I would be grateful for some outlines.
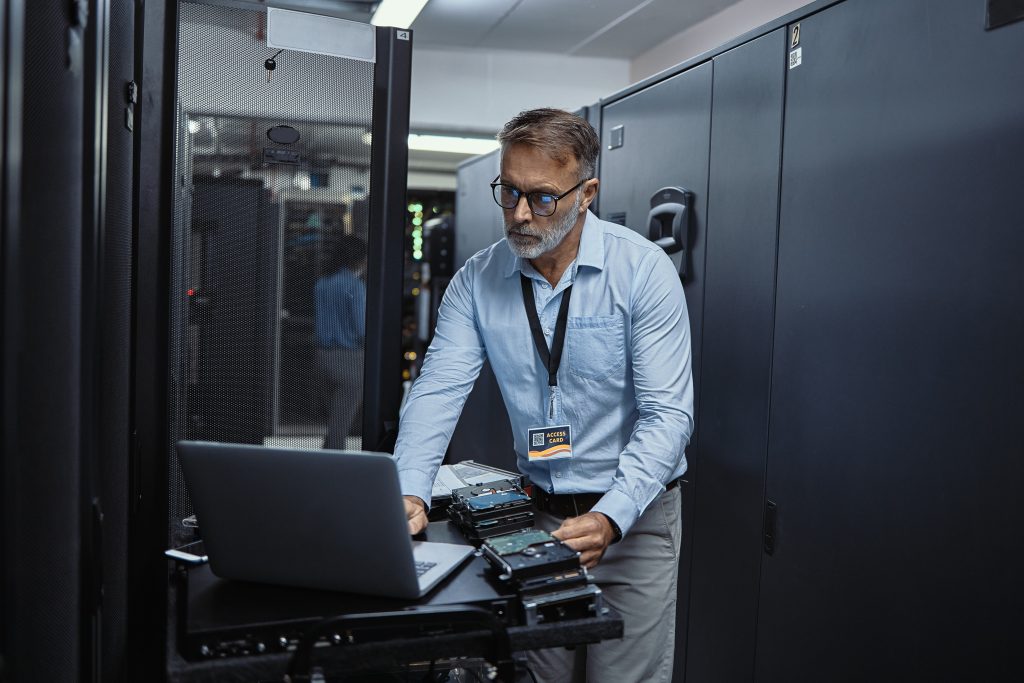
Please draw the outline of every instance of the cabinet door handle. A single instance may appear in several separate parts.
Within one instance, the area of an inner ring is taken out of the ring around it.
[[[685,281],[687,266],[687,247],[689,239],[693,193],[680,187],[666,187],[657,191],[650,200],[651,206],[647,219],[649,239],[669,254],[682,252],[680,271],[681,278]]]

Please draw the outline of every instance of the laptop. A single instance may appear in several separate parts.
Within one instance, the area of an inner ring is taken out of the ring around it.
[[[222,578],[411,599],[422,597],[473,553],[472,546],[416,541],[410,538],[395,462],[389,454],[352,451],[286,449],[249,445],[180,441],[177,450],[213,573]]]

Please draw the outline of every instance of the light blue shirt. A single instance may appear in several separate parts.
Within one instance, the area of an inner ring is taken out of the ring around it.
[[[318,347],[323,348],[362,349],[364,345],[365,325],[366,290],[363,282],[353,271],[343,268],[333,274],[320,278],[315,285],[315,329]]]
[[[686,472],[685,448],[694,428],[688,312],[678,272],[661,249],[627,228],[600,220],[588,211],[577,256],[554,288],[527,261],[513,255],[504,239],[474,255],[454,277],[441,303],[436,330],[422,369],[403,409],[395,452],[403,493],[429,502],[433,482],[462,409],[486,357],[494,370],[510,419],[519,468],[536,485],[554,494],[596,492],[605,494],[593,509],[611,517],[625,534],[669,482]],[[550,349],[562,292],[572,284],[567,329],[552,419],[549,414],[548,374],[535,347],[523,303],[519,273],[532,279],[536,309]],[[527,436],[530,428],[568,424],[571,428],[573,458],[566,460],[529,462]]]

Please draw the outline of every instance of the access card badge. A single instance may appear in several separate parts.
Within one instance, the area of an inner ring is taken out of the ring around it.
[[[528,442],[529,446],[528,457],[531,462],[572,458],[571,431],[568,425],[528,429]]]

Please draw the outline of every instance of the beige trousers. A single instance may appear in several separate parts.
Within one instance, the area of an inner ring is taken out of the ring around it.
[[[570,683],[575,680],[590,683],[643,683],[671,681],[675,642],[676,600],[681,534],[681,487],[676,487],[655,499],[622,541],[609,547],[601,561],[591,572],[602,590],[605,601],[624,619],[624,637],[575,649],[556,648],[527,652],[527,661],[539,683]],[[537,513],[535,527],[551,531],[559,527],[563,519],[545,513]],[[573,672],[577,659],[582,670]],[[527,673],[525,680],[532,682]]]

